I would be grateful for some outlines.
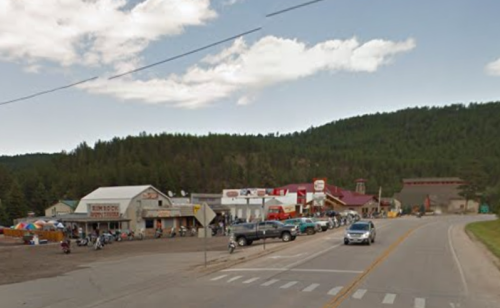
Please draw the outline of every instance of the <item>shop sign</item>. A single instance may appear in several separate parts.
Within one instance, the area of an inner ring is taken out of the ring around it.
[[[326,184],[326,178],[316,178],[312,180],[314,181],[313,182],[314,192],[325,192]]]
[[[154,192],[149,191],[151,192],[146,192],[142,194],[142,198],[145,199],[158,199],[158,193]]]
[[[119,218],[120,216],[120,208],[119,204],[91,204],[89,205],[90,211],[90,217],[95,218]]]

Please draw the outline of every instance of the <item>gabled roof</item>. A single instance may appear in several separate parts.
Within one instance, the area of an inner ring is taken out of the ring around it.
[[[343,193],[342,191],[343,197],[340,199],[348,206],[361,206],[374,199],[374,195],[367,195],[361,194],[351,191],[344,190]]]
[[[127,186],[105,187],[101,187],[95,190],[89,194],[82,198],[82,201],[102,199],[112,199],[116,200],[123,199],[131,199],[135,197],[146,190],[152,188],[157,191],[161,194],[165,195],[159,191],[151,185],[141,185],[139,186]]]
[[[79,202],[78,200],[60,200],[60,202],[68,206],[72,209],[75,210]]]
[[[301,187],[305,188],[307,192],[313,192],[313,183],[300,183],[298,184],[290,184],[276,189],[288,189],[288,191],[292,193],[296,193],[300,187]],[[334,185],[328,185],[327,183],[326,188],[326,192],[331,194],[333,196],[337,197],[341,197],[342,195],[342,189]]]

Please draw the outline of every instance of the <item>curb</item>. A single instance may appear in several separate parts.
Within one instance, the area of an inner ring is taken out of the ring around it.
[[[486,253],[488,257],[496,267],[500,270],[500,258],[496,257],[482,241],[478,238],[477,238],[475,234],[469,230],[464,226],[463,230],[469,238],[476,246],[480,246]]]

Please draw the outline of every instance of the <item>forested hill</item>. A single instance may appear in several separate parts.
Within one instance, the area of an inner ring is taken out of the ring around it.
[[[77,199],[102,185],[119,185],[151,184],[164,191],[219,192],[224,188],[239,187],[274,187],[296,182],[309,182],[313,177],[326,176],[332,184],[353,189],[355,178],[368,178],[368,191],[375,193],[381,185],[388,196],[400,188],[401,179],[407,177],[438,176],[458,176],[467,177],[470,172],[484,176],[484,186],[495,186],[500,183],[500,102],[483,104],[455,105],[444,107],[406,109],[396,112],[361,116],[334,122],[326,125],[287,135],[271,134],[265,136],[235,135],[211,135],[201,137],[169,134],[151,135],[144,133],[136,137],[116,138],[110,141],[99,141],[92,147],[83,143],[72,152],[48,155],[38,154],[10,157],[0,157],[0,196],[9,216],[16,215],[16,204],[26,204],[39,212],[49,203],[62,198]]]

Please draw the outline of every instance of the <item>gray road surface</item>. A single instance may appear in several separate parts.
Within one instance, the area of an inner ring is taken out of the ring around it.
[[[445,216],[417,218],[413,217],[390,220],[376,220],[378,235],[375,244],[368,246],[343,246],[341,230],[322,233],[294,243],[287,244],[287,248],[278,252],[222,270],[203,275],[185,269],[192,268],[201,257],[196,254],[160,254],[124,259],[119,262],[91,264],[89,268],[69,273],[63,276],[0,287],[0,307],[103,307],[108,308],[143,307],[207,307],[212,308],[235,307],[308,307],[375,308],[379,307],[398,308],[498,308],[500,301],[500,272],[485,255],[463,232],[463,225],[469,221],[493,218],[486,216]]]

